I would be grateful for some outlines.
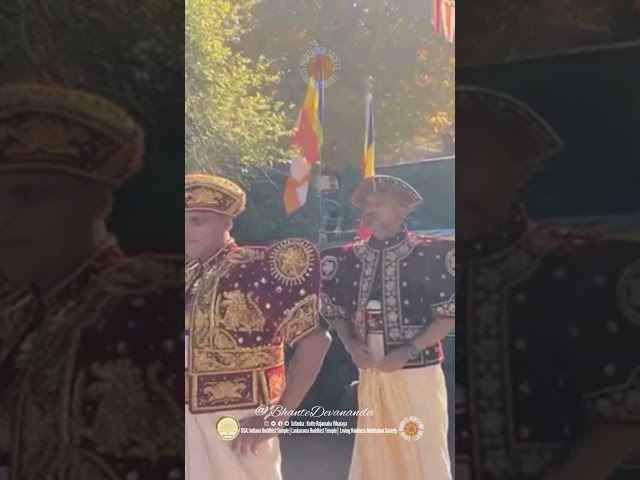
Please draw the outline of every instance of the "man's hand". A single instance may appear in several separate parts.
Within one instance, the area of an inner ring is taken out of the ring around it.
[[[388,373],[402,369],[409,361],[409,347],[400,347],[392,351],[384,357],[378,365],[378,369],[384,373]]]
[[[277,433],[240,433],[233,441],[232,446],[232,450],[238,454],[242,455],[246,455],[249,453],[257,454],[257,451],[260,444],[272,438],[277,436]],[[252,416],[240,422],[241,428],[253,428],[260,429],[264,428],[265,418],[267,417],[259,416]]]
[[[347,351],[351,357],[356,366],[361,369],[373,368],[375,367],[375,363],[367,345],[366,344],[355,339],[352,339],[346,342],[343,342]]]

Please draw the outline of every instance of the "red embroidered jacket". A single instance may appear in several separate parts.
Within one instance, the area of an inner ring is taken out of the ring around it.
[[[284,350],[285,344],[291,345],[318,326],[317,302],[320,283],[319,256],[314,244],[302,239],[288,239],[269,247],[238,247],[232,243],[205,264],[194,263],[187,268],[187,298],[185,320],[187,332],[186,357],[186,380],[189,386],[184,399],[193,413],[248,408],[277,401],[282,393],[285,381]]]

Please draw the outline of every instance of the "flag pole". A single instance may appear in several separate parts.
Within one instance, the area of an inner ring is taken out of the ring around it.
[[[370,123],[370,119],[372,114],[371,110],[372,106],[373,84],[373,76],[368,76],[365,82],[365,134],[363,152],[363,161],[366,153]],[[361,167],[361,174],[364,178],[364,163]]]
[[[320,228],[318,234],[318,245],[321,246],[326,236],[324,220],[323,198],[322,191],[319,187],[319,183],[317,180],[316,185],[318,189]],[[324,139],[324,79],[320,80],[315,80],[318,84],[319,99],[318,110],[319,118]],[[318,156],[318,178],[322,177],[323,167],[322,147],[324,146],[324,140],[322,143],[319,147]],[[316,42],[316,54],[320,54],[321,42]]]
[[[370,75],[365,82],[365,122],[364,139],[360,169],[360,173],[361,181],[365,178],[374,173],[374,164],[370,165],[368,152],[369,148],[369,138],[371,135],[373,145],[375,145],[373,137],[375,133],[373,130],[373,79]],[[358,237],[362,240],[366,240],[370,234],[365,227],[362,216],[359,218]],[[375,149],[372,152],[371,162],[374,162]]]

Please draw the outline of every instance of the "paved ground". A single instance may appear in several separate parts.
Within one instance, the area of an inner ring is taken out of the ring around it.
[[[284,480],[347,480],[352,448],[353,437],[349,435],[313,434],[303,435],[284,435],[280,437],[282,456],[283,476]]]

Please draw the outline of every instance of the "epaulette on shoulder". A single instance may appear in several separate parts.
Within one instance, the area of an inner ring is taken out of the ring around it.
[[[296,284],[303,281],[311,271],[319,269],[319,253],[315,244],[306,239],[300,238],[290,238],[277,242],[269,248],[268,260],[271,273],[277,280],[285,284]]]
[[[439,244],[448,246],[454,243],[456,241],[452,238],[448,237],[444,237],[419,233],[412,233],[409,238],[412,244],[418,246],[435,246]]]
[[[163,289],[183,288],[185,278],[185,260],[183,256],[175,255],[141,255],[143,256],[128,257],[103,272],[98,279],[98,283],[109,293],[129,295],[138,295]]]
[[[238,264],[245,263],[258,260],[262,260],[266,257],[267,247],[249,246],[243,246],[233,250],[229,253],[227,257],[227,261],[234,264]]]
[[[430,235],[419,233],[412,233],[409,238],[416,244],[431,244],[435,243],[441,239],[432,235]]]

